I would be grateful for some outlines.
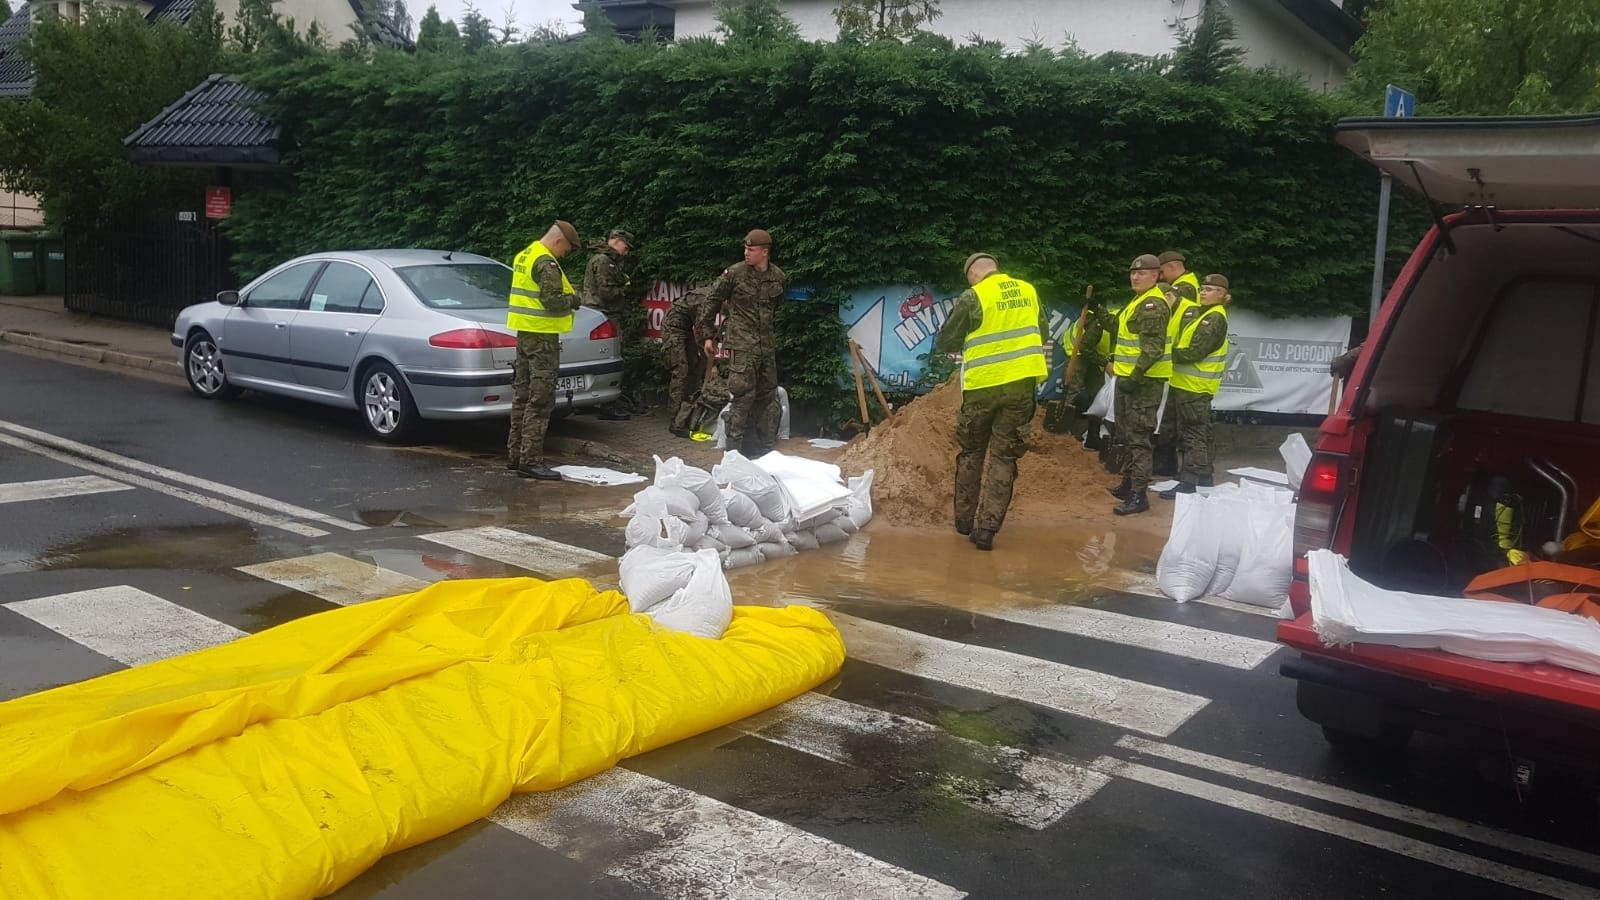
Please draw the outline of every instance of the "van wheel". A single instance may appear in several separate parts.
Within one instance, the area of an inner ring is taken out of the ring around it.
[[[1325,738],[1336,754],[1350,758],[1391,760],[1403,757],[1412,737],[1412,729],[1385,723],[1381,726],[1380,733],[1376,736],[1361,734],[1325,725],[1320,726]]]
[[[379,361],[366,366],[358,383],[356,399],[368,432],[377,439],[389,443],[403,443],[410,439],[418,426],[420,418],[409,390],[403,379],[395,369],[387,363]]]
[[[209,333],[203,330],[196,330],[189,336],[184,345],[183,366],[186,381],[196,395],[206,399],[234,399],[242,393],[242,389],[230,383],[224,370],[222,356],[216,342]]]

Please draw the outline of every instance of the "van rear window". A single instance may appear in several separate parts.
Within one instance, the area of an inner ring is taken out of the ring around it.
[[[1600,362],[1600,309],[1595,282],[1587,280],[1525,280],[1510,284],[1488,312],[1469,358],[1456,403],[1459,409],[1563,421],[1600,422],[1600,393],[1595,390]]]

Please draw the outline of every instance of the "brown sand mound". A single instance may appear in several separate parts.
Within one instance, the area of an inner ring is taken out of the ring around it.
[[[840,454],[838,464],[851,475],[874,469],[873,510],[895,524],[918,525],[948,524],[950,520],[957,446],[954,433],[963,395],[955,378],[897,410],[893,418],[852,441]],[[1105,491],[1119,480],[1107,474],[1095,453],[1087,452],[1074,437],[1045,431],[1042,408],[1033,422],[1027,454],[1018,462],[1019,473],[1007,522],[1008,527],[1026,522],[1102,520],[1165,533],[1170,523],[1170,504],[1152,497],[1152,513],[1123,520],[1109,514],[1115,502]]]

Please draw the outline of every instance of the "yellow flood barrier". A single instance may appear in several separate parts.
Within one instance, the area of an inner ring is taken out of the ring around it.
[[[663,628],[630,611],[625,597],[576,580],[548,582],[524,578],[443,582],[413,594],[320,613],[223,645],[0,704],[0,898],[292,898],[322,896],[349,882],[384,855],[427,841],[484,816],[515,791],[552,790],[610,768],[619,760],[719,727],[792,698],[836,674],[845,658],[840,634],[822,614],[808,608],[737,607],[725,637],[713,641]]]

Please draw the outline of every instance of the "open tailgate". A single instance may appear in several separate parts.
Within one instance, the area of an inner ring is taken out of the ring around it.
[[[1301,651],[1357,665],[1374,671],[1404,676],[1425,682],[1464,690],[1489,697],[1519,695],[1600,711],[1600,676],[1551,665],[1485,661],[1438,651],[1363,644],[1329,647],[1323,644],[1312,628],[1312,614],[1308,612],[1292,620],[1279,622],[1278,640]]]
[[[1338,142],[1393,176],[1400,185],[1423,192],[1436,203],[1459,206],[1485,205],[1506,209],[1600,209],[1600,114],[1566,116],[1374,118],[1347,118],[1336,124],[1335,137]]]

